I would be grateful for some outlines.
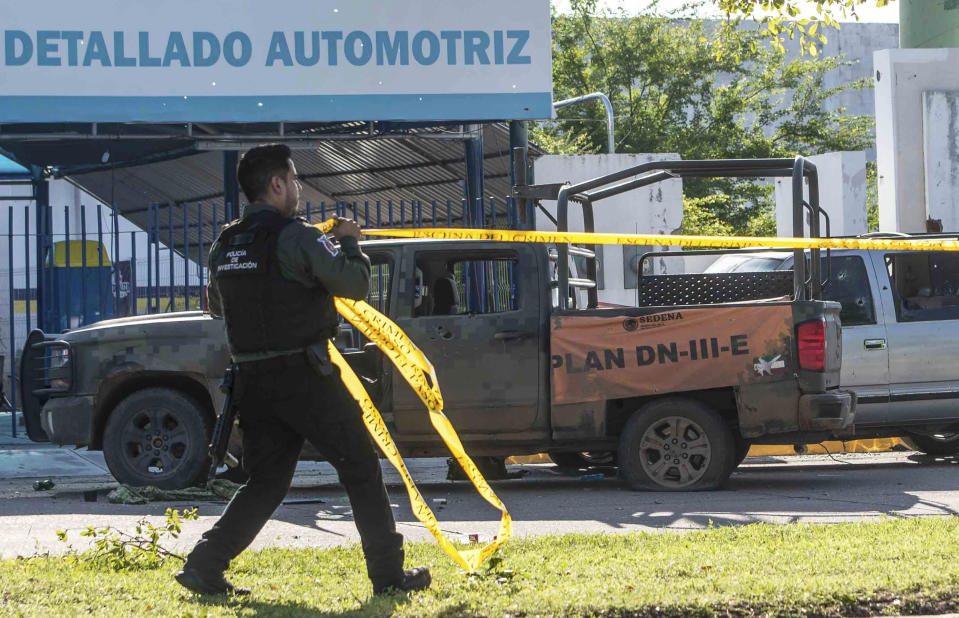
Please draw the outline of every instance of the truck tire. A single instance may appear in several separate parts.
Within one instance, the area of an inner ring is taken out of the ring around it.
[[[549,456],[555,464],[561,468],[575,470],[597,466],[616,466],[617,453],[614,451],[590,451],[588,452],[550,452]]]
[[[154,387],[139,390],[124,398],[112,411],[107,422],[103,439],[104,457],[110,471],[120,483],[135,486],[153,486],[163,489],[182,489],[202,480],[209,471],[208,445],[211,429],[208,416],[200,404],[188,395],[170,388]]]
[[[959,454],[959,433],[921,434],[915,433],[911,433],[903,437],[905,442],[916,450],[929,455],[938,456],[949,456]]]
[[[633,489],[655,491],[691,491],[715,489],[727,480],[736,463],[736,445],[731,429],[718,414],[701,402],[682,398],[666,398],[651,402],[634,412],[627,422],[621,435],[619,451],[620,473]]]

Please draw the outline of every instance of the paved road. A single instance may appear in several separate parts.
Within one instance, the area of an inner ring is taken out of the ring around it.
[[[757,522],[777,523],[859,521],[884,516],[939,516],[959,513],[959,460],[929,459],[909,452],[826,456],[748,458],[723,491],[695,493],[654,493],[629,491],[613,478],[590,482],[566,475],[550,464],[510,466],[510,472],[519,478],[491,483],[510,510],[517,536],[572,532],[689,531],[712,525],[739,525]],[[64,546],[56,541],[56,529],[79,531],[89,525],[109,525],[129,529],[143,516],[159,522],[166,507],[191,507],[189,502],[154,503],[146,506],[110,505],[104,496],[116,483],[105,474],[101,455],[66,449],[40,448],[27,444],[0,445],[0,556],[30,555],[37,551],[63,552]],[[290,498],[316,502],[282,505],[253,546],[315,547],[358,541],[344,493],[327,464],[304,462],[299,466]],[[445,460],[411,460],[410,470],[448,535],[495,535],[499,513],[480,499],[468,483],[445,481]],[[399,528],[408,539],[431,538],[413,516],[397,475],[384,464]],[[223,509],[223,502],[198,503],[201,521],[188,523],[177,547],[188,548]],[[35,492],[31,485],[41,460],[54,467],[59,475],[49,472],[57,486],[49,492]],[[96,492],[97,502],[84,501],[84,492]]]

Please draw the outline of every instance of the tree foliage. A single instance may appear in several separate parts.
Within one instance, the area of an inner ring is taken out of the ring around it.
[[[857,8],[866,5],[881,7],[887,6],[891,0],[815,0],[817,14],[809,18],[797,19],[801,12],[801,0],[711,0],[730,18],[758,18],[765,24],[767,33],[775,45],[781,50],[786,36],[799,39],[800,49],[815,56],[818,52],[817,43],[826,43],[824,28],[839,26],[837,18],[858,20]]]
[[[596,0],[573,0],[571,15],[553,15],[553,96],[558,100],[597,91],[607,94],[616,115],[616,152],[676,153],[687,159],[787,157],[833,151],[866,149],[871,143],[872,118],[846,115],[844,109],[829,109],[826,101],[846,89],[867,87],[864,82],[826,88],[824,76],[847,62],[838,58],[801,58],[788,60],[784,51],[768,45],[762,29],[718,28],[716,22],[677,19],[649,12],[636,16],[597,10]],[[688,214],[683,230],[697,233],[723,223],[731,233],[767,233],[775,230],[770,186],[731,180],[685,180]],[[561,108],[556,121],[534,129],[532,139],[554,153],[606,152],[606,115],[598,102]]]

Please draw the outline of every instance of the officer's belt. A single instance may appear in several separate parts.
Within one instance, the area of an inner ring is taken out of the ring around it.
[[[295,349],[297,350],[285,351],[280,355],[260,359],[235,361],[245,371],[251,370],[257,372],[261,371],[266,372],[276,371],[292,367],[302,366],[307,363],[306,348]]]
[[[238,355],[232,355],[232,359],[234,363],[247,365],[256,362],[300,354],[304,354],[308,348],[308,345],[303,347],[286,350],[269,350],[261,352],[256,352],[242,353]],[[338,325],[335,329],[321,333],[317,343],[323,342],[334,338],[339,332]],[[264,358],[242,358],[245,356],[258,356],[264,354],[269,355]]]

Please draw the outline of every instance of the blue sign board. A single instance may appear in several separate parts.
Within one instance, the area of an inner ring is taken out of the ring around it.
[[[1,3],[0,13],[0,122],[242,122],[380,120],[481,120],[550,118],[551,114],[551,50],[548,0],[487,0],[481,3],[454,0],[417,0],[413,2],[290,0],[279,2],[238,2],[234,0],[167,0],[159,4],[125,0],[47,0],[41,3]]]

